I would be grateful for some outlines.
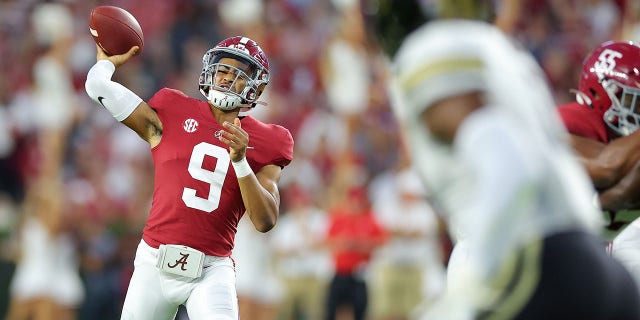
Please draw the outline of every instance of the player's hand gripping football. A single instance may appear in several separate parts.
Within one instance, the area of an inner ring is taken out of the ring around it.
[[[97,61],[106,59],[111,61],[116,67],[116,68],[125,63],[132,57],[137,54],[139,50],[139,46],[134,46],[127,52],[123,54],[109,56],[104,52],[100,46],[96,45],[97,51],[97,58],[96,56]]]
[[[242,160],[245,156],[248,145],[249,137],[246,131],[241,128],[241,123],[239,118],[235,118],[233,123],[226,121],[222,124],[226,130],[222,130],[218,139],[229,146],[229,151],[230,157],[232,162],[238,162]]]

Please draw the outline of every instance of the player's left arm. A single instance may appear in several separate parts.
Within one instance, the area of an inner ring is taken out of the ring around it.
[[[267,165],[262,168],[256,173],[238,179],[238,181],[246,211],[255,227],[259,232],[266,232],[272,229],[276,224],[279,213],[280,198],[278,184],[281,174],[282,168],[276,165]]]
[[[272,229],[276,224],[279,213],[280,196],[279,191],[277,186],[281,176],[282,169],[280,166],[271,164],[263,167],[257,172],[253,172],[246,159],[246,154],[249,138],[247,132],[242,129],[240,120],[236,118],[233,123],[227,122],[222,123],[226,130],[221,135],[219,139],[229,146],[229,152],[233,167],[236,173],[246,211],[256,229],[261,232],[266,232]]]

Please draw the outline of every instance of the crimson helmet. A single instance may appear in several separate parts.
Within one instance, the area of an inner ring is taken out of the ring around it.
[[[617,133],[623,136],[630,134],[640,127],[640,46],[636,43],[630,41],[626,42],[618,42],[606,41],[599,46],[585,59],[579,86],[579,91],[576,98],[579,103],[590,107],[600,114],[607,125]]]
[[[235,36],[221,41],[214,47],[206,52],[203,57],[203,67],[199,79],[199,88],[201,93],[216,107],[223,110],[232,110],[242,105],[249,105],[253,107],[269,81],[269,64],[266,54],[255,41],[243,36]],[[232,65],[228,63],[220,62],[225,58],[231,58],[241,63]],[[219,79],[227,79],[222,81]]]

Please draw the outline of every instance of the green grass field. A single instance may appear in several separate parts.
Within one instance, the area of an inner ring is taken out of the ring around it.
[[[640,210],[627,210],[625,211],[619,211],[612,215],[608,212],[602,212],[605,216],[605,221],[607,221],[607,226],[604,230],[603,235],[607,240],[611,240],[623,230],[627,225],[640,216]]]

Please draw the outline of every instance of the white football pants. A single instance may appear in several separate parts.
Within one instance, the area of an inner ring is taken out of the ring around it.
[[[190,320],[210,319],[233,320],[238,320],[238,304],[235,283],[235,272],[232,259],[228,257],[222,257],[206,256],[202,276],[196,279],[165,273],[156,268],[158,249],[152,248],[142,240],[138,246],[134,263],[134,270],[125,299],[121,320],[173,320],[180,304],[185,304]]]
[[[612,256],[620,261],[627,269],[631,274],[640,289],[640,218],[637,218],[620,233],[614,238],[611,249]]]

